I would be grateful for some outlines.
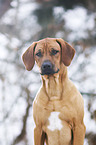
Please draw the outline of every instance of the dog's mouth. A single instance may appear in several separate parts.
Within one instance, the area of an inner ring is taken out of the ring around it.
[[[42,70],[41,75],[51,75],[55,74],[59,72],[59,69],[57,69],[57,71],[52,70],[54,69],[50,70],[51,69],[43,71]]]

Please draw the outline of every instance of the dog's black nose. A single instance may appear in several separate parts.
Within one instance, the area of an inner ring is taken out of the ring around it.
[[[42,65],[42,69],[52,69],[52,63],[49,61],[45,61]]]
[[[42,75],[46,74],[46,75],[54,73],[53,72],[53,66],[51,62],[50,61],[47,61],[43,62],[43,63],[41,67]]]
[[[52,63],[49,61],[45,61],[42,65],[42,70],[47,70],[52,69]]]

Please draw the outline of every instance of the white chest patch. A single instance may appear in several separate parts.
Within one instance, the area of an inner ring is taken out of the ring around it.
[[[55,129],[60,130],[61,130],[63,126],[62,127],[62,123],[59,117],[60,112],[54,112],[56,111],[52,112],[51,113],[51,114],[48,119],[49,120],[49,124],[47,128],[52,131],[57,130]]]

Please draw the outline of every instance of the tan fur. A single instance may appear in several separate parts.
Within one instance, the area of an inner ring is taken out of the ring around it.
[[[46,75],[42,76],[42,86],[37,94],[33,104],[33,115],[36,126],[34,130],[34,144],[37,145],[44,145],[44,141],[48,145],[83,145],[84,141],[85,133],[85,127],[83,122],[84,112],[84,105],[83,98],[74,85],[69,79],[67,73],[67,69],[66,65],[69,65],[73,57],[73,54],[69,55],[72,57],[67,61],[66,59],[66,64],[64,64],[65,60],[63,59],[64,62],[62,62],[62,58],[60,57],[62,52],[62,44],[60,47],[59,45],[56,41],[58,40],[56,39],[48,38],[42,40],[38,42],[34,52],[34,58],[36,61],[38,66],[40,67],[42,63],[47,57],[47,59],[49,58],[52,63],[55,63],[55,68],[56,70],[58,66],[60,70],[58,73],[48,76]],[[59,118],[62,122],[63,128],[60,130],[56,130],[52,131],[48,128],[49,122],[48,118],[49,118],[51,112],[52,112],[55,111],[60,112],[59,117]],[[53,47],[54,44],[54,47],[60,51],[60,53],[52,59],[49,53],[50,47]],[[39,50],[37,49],[41,49],[44,53],[43,57],[40,59],[36,58],[35,53]],[[71,47],[70,49],[73,51],[71,46],[68,43],[68,47]],[[60,38],[59,40],[58,38],[59,43],[62,43]],[[55,58],[57,56],[58,60]],[[66,43],[63,41],[62,39],[63,43]],[[48,49],[49,47],[49,50],[45,50]]]

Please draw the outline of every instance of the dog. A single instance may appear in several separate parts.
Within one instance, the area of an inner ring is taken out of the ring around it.
[[[33,116],[36,126],[34,130],[34,144],[37,145],[44,145],[46,142],[46,145],[83,145],[84,142],[85,132],[86,129],[83,121],[84,115],[84,105],[83,98],[72,82],[69,79],[67,73],[67,66],[69,66],[73,58],[75,53],[75,49],[62,39],[61,38],[55,39],[57,38],[47,38],[34,42],[33,42],[31,46],[26,50],[22,57],[26,68],[28,71],[32,70],[36,60],[37,65],[39,66],[40,72],[42,79],[42,86],[36,96],[33,103]]]

